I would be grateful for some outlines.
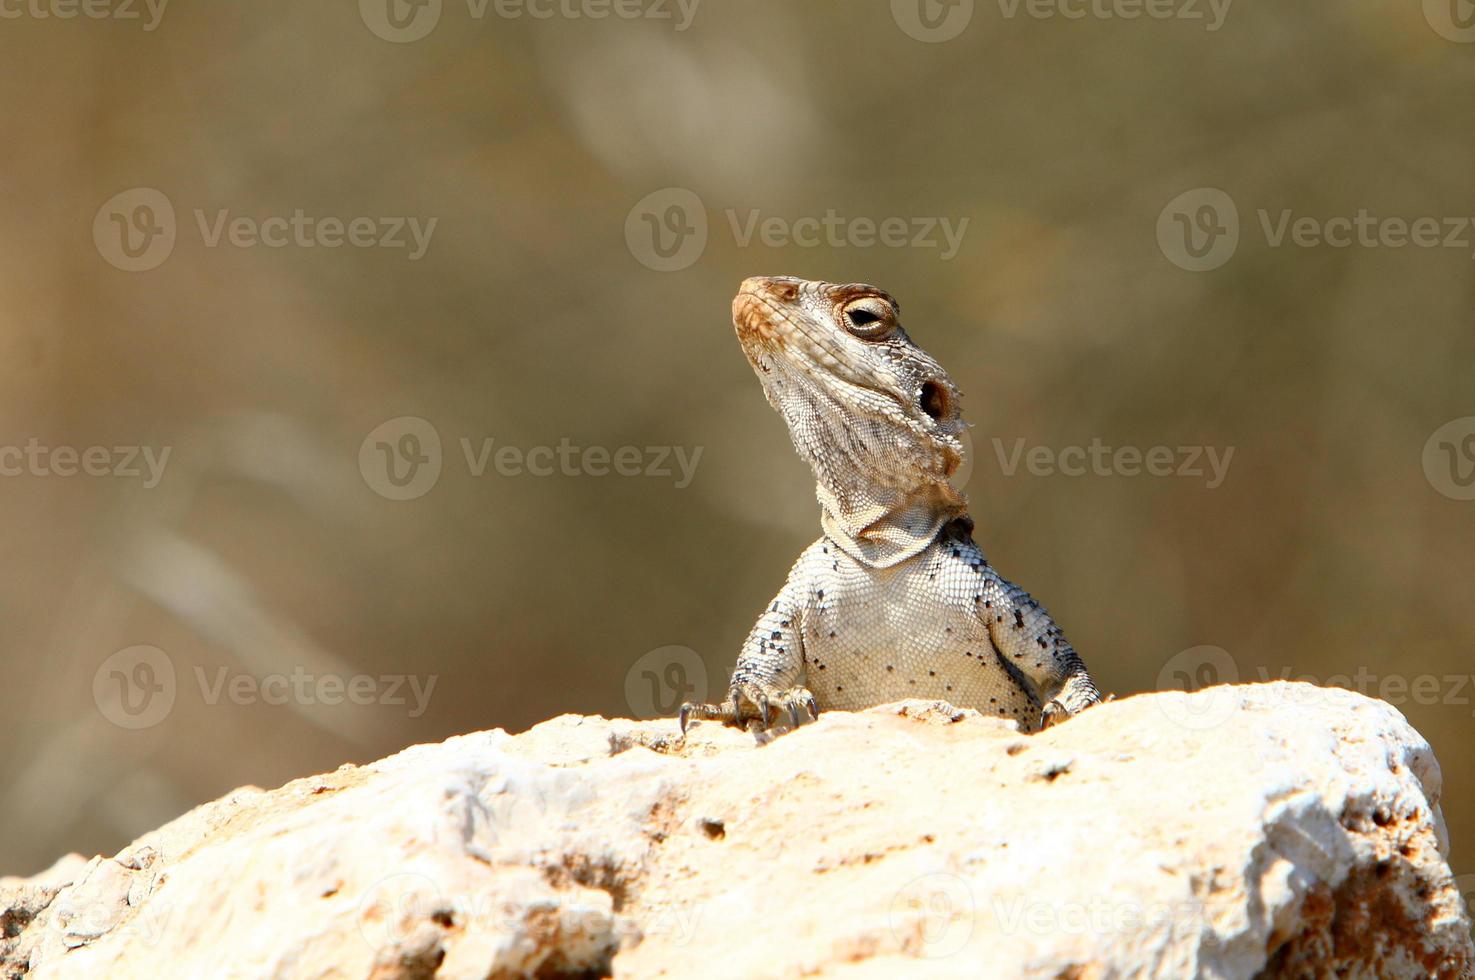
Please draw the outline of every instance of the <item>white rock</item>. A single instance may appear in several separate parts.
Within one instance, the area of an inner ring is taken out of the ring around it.
[[[249,787],[190,812],[110,859],[70,860],[31,880],[0,878],[0,916],[14,937],[0,940],[0,966],[35,977],[480,977],[517,975],[947,977],[1470,977],[1475,957],[1467,915],[1447,864],[1439,768],[1428,745],[1391,706],[1355,694],[1280,683],[1136,697],[1107,704],[1035,737],[978,714],[911,702],[858,714],[828,713],[811,726],[770,740],[703,724],[680,740],[674,721],[638,722],[563,715],[515,738],[497,730],[414,747],[377,763],[296,781],[269,793]]]

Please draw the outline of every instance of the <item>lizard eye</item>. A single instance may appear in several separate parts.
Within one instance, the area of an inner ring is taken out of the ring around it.
[[[879,339],[892,331],[896,324],[895,312],[887,302],[879,297],[869,296],[856,299],[842,309],[842,315],[847,329],[853,334],[863,339]]]
[[[935,382],[929,381],[923,384],[919,393],[919,404],[923,411],[934,420],[938,420],[947,412],[948,404],[948,398],[945,389]]]

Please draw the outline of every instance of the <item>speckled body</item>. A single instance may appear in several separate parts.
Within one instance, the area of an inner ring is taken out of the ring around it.
[[[940,699],[985,713],[1017,719],[1026,729],[1036,723],[1043,706],[1032,692],[1022,669],[1008,661],[1027,662],[1031,673],[1039,673],[1058,651],[1053,634],[1046,642],[1006,642],[1012,656],[993,640],[988,622],[1013,634],[1024,629],[1014,622],[1011,587],[990,568],[979,548],[962,533],[945,533],[919,555],[889,568],[873,569],[858,562],[827,537],[817,541],[800,556],[789,576],[792,587],[774,603],[792,612],[793,630],[784,631],[780,616],[777,641],[761,620],[747,644],[761,657],[766,645],[779,644],[768,652],[784,657],[783,636],[787,631],[798,638],[808,686],[820,710],[855,710],[906,698]],[[1010,610],[1009,623],[1003,623],[1004,610]]]
[[[994,572],[973,540],[965,499],[948,481],[962,460],[960,394],[941,367],[901,330],[897,301],[876,287],[775,277],[747,279],[732,306],[736,332],[770,402],[785,420],[797,451],[814,469],[824,535],[800,555],[783,588],[759,618],[738,656],[726,705],[684,705],[681,719],[703,718],[768,726],[775,710],[795,725],[823,710],[863,708],[907,698],[937,699],[1017,721],[1025,731],[1052,724],[1101,700],[1083,662],[1039,603]]]

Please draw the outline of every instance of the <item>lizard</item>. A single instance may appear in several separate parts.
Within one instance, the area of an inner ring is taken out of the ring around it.
[[[783,587],[754,624],[736,659],[726,703],[684,703],[678,718],[683,733],[694,719],[765,730],[784,721],[794,728],[828,710],[855,710],[909,698],[931,699],[1016,721],[1023,731],[1040,731],[1102,700],[1082,660],[1040,603],[996,573],[974,541],[966,497],[950,483],[964,454],[960,392],[937,361],[913,342],[902,327],[898,301],[876,286],[809,281],[792,277],[751,277],[744,281],[732,304],[732,325],[770,405],[784,418],[796,451],[813,469],[823,534],[798,557]]]

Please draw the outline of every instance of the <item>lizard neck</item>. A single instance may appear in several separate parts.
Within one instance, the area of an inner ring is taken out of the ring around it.
[[[944,526],[955,519],[966,517],[967,499],[949,484],[931,483],[905,491],[891,491],[878,499],[877,488],[871,487],[859,494],[839,492],[823,483],[817,484],[817,496],[821,505],[823,531],[845,552],[862,564],[878,568],[891,567],[919,554],[933,543]]]

